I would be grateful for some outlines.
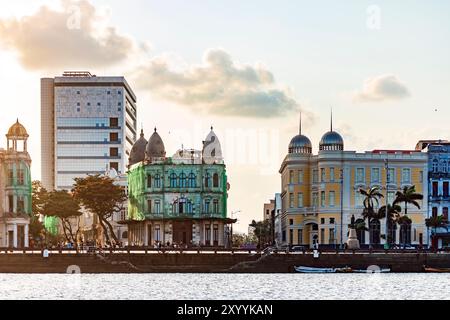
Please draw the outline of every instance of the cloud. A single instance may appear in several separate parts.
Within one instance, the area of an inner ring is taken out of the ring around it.
[[[201,65],[188,66],[179,71],[170,66],[170,60],[165,57],[156,57],[134,71],[132,76],[139,87],[146,90],[162,99],[176,103],[194,110],[212,114],[225,115],[230,116],[234,115],[252,117],[273,117],[282,116],[298,109],[298,103],[290,94],[288,90],[279,88],[276,84],[272,73],[260,65],[243,65],[235,62],[227,52],[221,49],[209,49],[205,54]]]
[[[33,15],[17,18],[0,19],[0,47],[17,52],[21,64],[26,68],[32,70],[39,70],[98,67],[109,66],[125,59],[133,49],[134,45],[132,40],[125,36],[119,34],[114,27],[106,26],[104,17],[100,15],[94,6],[86,0],[75,1],[61,0],[62,11],[43,6]]]
[[[410,93],[408,89],[396,76],[387,74],[389,75],[383,75],[372,78],[365,81],[362,91],[356,92],[353,96],[353,101],[358,102],[366,103],[367,102],[381,102],[391,100],[398,100],[409,97]]]

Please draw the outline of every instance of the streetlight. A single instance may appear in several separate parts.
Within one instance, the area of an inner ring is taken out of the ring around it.
[[[385,241],[386,241],[385,245],[385,249],[389,249],[389,216],[388,207],[389,203],[388,196],[388,191],[390,179],[389,168],[388,154],[385,161],[386,177],[386,211],[385,209],[386,215],[386,222]],[[369,224],[369,228],[370,230],[370,226]]]
[[[230,245],[231,243],[230,247],[233,248],[233,222],[231,222],[231,226],[230,239]],[[243,212],[240,210],[236,210],[238,211],[232,211],[231,214],[231,219],[233,220],[234,213],[235,214]]]

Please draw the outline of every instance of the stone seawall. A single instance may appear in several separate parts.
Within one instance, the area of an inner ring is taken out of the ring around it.
[[[335,267],[351,267],[357,269],[365,269],[369,266],[374,265],[391,268],[392,272],[423,272],[423,266],[438,268],[450,268],[450,254],[409,253],[395,254],[376,253],[368,254],[337,254],[331,253],[321,254],[319,258],[314,258],[312,254],[277,254],[265,255],[242,253],[238,254],[224,253],[184,253],[120,254],[116,253],[103,255],[89,254],[51,254],[49,258],[44,258],[38,254],[0,254],[0,273],[66,273],[70,266],[76,266],[71,269],[79,270],[83,273],[233,273],[285,273],[294,272],[294,266]]]

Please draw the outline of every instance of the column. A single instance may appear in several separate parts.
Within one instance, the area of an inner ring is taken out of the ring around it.
[[[219,234],[219,238],[218,240],[219,246],[224,246],[225,230],[223,222],[218,224],[219,228],[218,230]]]
[[[27,248],[29,247],[29,224],[26,224],[24,227],[24,247]]]
[[[215,245],[214,244],[214,221],[211,221],[210,230],[210,231],[211,237],[210,235],[211,246]]]
[[[13,239],[14,237],[13,243],[13,247],[16,248],[17,248],[18,243],[17,238],[17,232],[18,232],[17,228],[17,224],[14,224],[13,227],[14,228],[13,231]]]

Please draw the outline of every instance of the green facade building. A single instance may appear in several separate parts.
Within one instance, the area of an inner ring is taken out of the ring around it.
[[[171,157],[166,157],[164,144],[156,129],[148,142],[141,131],[141,137],[132,148],[129,161],[128,184],[129,203],[128,208],[128,240],[130,246],[154,246],[160,244],[176,244],[182,246],[208,246],[223,247],[229,244],[229,231],[228,225],[234,221],[227,218],[227,197],[229,186],[219,140],[212,129],[203,143],[203,150],[183,149],[179,150]]]

